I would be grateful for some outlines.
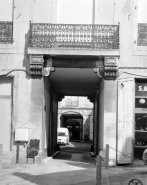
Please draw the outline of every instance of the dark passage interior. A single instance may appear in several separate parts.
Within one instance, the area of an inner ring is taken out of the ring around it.
[[[82,140],[83,128],[83,119],[82,115],[72,112],[74,113],[66,113],[62,114],[60,120],[61,118],[61,123],[60,127],[64,127],[68,128],[70,135],[70,141],[80,141]]]
[[[47,55],[49,56],[44,56],[45,66],[55,68],[51,71],[49,76],[44,77],[45,97],[45,115],[46,133],[45,133],[47,141],[47,152],[50,157],[58,148],[57,143],[57,138],[58,116],[58,103],[66,96],[77,96],[81,97],[82,96],[87,97],[88,100],[93,103],[94,107],[93,108],[94,112],[93,125],[93,131],[94,129],[93,136],[93,145],[96,145],[92,148],[98,153],[98,137],[95,135],[98,131],[98,117],[97,112],[99,103],[97,103],[98,99],[99,86],[101,82],[102,78],[100,77],[95,69],[97,66],[102,67],[103,63],[104,57],[92,56],[51,56]],[[75,112],[67,111],[68,113],[61,114],[61,127],[65,127],[69,129],[70,135],[70,141],[72,142],[76,141],[80,142],[86,140],[88,141],[90,139],[85,135],[86,131],[86,127],[88,127],[88,123],[91,116],[83,119],[83,115]],[[85,128],[83,125],[83,120],[86,121]]]

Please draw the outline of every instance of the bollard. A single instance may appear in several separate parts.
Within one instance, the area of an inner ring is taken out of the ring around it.
[[[97,156],[96,161],[96,185],[101,185],[101,156]]]
[[[108,169],[109,161],[109,144],[106,144],[106,157],[105,168]]]
[[[19,141],[17,142],[16,155],[16,163],[19,163]]]
[[[0,169],[2,169],[2,161],[3,149],[3,144],[0,144]]]

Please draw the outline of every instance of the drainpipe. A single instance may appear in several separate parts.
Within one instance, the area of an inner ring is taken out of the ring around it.
[[[92,23],[94,26],[95,22],[95,0],[93,0],[93,6],[92,15],[93,13],[92,18]]]
[[[3,144],[0,144],[0,171],[2,168],[2,161],[3,149]]]

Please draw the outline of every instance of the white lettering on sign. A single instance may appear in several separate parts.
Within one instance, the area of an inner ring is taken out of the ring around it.
[[[139,86],[139,91],[147,91],[147,86]]]

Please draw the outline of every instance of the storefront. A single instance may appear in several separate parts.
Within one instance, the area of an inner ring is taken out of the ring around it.
[[[147,80],[145,79],[143,80],[136,80],[135,85],[135,128],[134,133],[135,137],[134,154],[134,158],[137,159],[142,159],[143,152],[147,144]]]

